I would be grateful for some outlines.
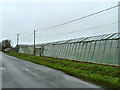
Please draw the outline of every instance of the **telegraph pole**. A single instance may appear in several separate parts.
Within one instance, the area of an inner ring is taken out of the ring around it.
[[[33,55],[35,55],[35,29],[34,32],[34,51]]]
[[[19,40],[19,35],[21,34],[17,34],[17,46],[18,48]]]

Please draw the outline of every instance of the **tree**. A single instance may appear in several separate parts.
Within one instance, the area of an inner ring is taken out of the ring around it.
[[[1,44],[0,42],[0,48],[3,50],[1,51],[5,51],[6,48],[11,48],[11,40],[10,40],[6,39],[8,40],[3,40]]]

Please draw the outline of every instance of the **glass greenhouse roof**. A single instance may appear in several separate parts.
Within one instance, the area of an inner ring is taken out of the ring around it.
[[[64,41],[59,41],[57,44],[67,43],[72,40],[62,40]]]
[[[114,34],[105,34],[103,35],[95,36],[89,37],[85,40],[83,41],[90,41],[103,40],[108,39]]]
[[[120,38],[120,33],[117,33],[115,34],[111,37],[108,39],[116,39]]]
[[[86,38],[85,37],[83,38],[71,39],[68,43],[80,42],[85,40]]]
[[[84,42],[92,41],[103,40],[107,40],[116,39],[120,38],[120,33],[115,33],[111,34],[107,34],[95,36],[89,37],[77,38],[75,39],[65,40],[53,42],[40,44],[39,45],[35,45],[39,47],[40,46],[52,45],[57,44],[70,43],[78,42],[82,42],[86,41]],[[25,46],[26,46],[26,45],[25,44]]]

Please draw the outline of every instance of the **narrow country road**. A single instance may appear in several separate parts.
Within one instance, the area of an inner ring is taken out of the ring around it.
[[[52,69],[45,66],[35,64],[31,62],[26,61],[10,56],[7,55],[3,53],[1,55],[0,53],[0,58],[2,55],[2,84],[2,88],[99,88],[98,86],[88,83],[76,78],[70,76],[58,70]]]

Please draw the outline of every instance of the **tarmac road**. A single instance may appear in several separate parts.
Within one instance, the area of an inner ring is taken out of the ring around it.
[[[21,59],[20,59],[10,56],[7,55],[3,53],[0,54],[0,58],[2,54],[2,84],[2,88],[101,88],[97,86],[86,82],[76,78],[68,75],[58,70],[52,69],[48,67],[40,65],[35,64],[31,62],[25,61]]]

